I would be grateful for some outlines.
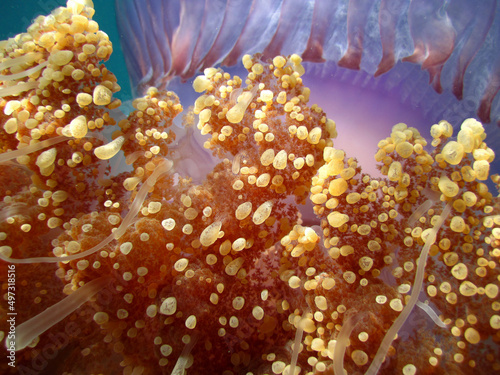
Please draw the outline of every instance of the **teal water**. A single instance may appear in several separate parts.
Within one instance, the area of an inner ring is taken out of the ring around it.
[[[0,17],[0,40],[4,40],[15,35],[25,31],[36,17],[40,15],[48,15],[54,9],[60,6],[65,6],[67,0],[2,0],[2,13]],[[127,71],[119,40],[118,30],[116,24],[114,1],[110,0],[94,0],[94,7],[96,11],[94,18],[99,24],[100,30],[106,32],[113,44],[113,53],[110,59],[105,64],[117,77],[122,90],[118,93],[114,95],[123,101],[131,98],[131,90]]]

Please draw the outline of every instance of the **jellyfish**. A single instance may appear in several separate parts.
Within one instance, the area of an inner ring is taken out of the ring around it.
[[[117,98],[122,84],[106,65],[115,47],[93,18],[96,11],[91,0],[68,0],[67,5],[35,19],[27,31],[0,44],[0,173],[1,179],[0,266],[3,298],[0,307],[0,331],[4,373],[242,374],[500,373],[499,256],[500,235],[499,176],[495,174],[497,104],[496,2],[486,1],[476,8],[465,2],[343,1],[221,2],[116,2],[117,14],[127,64],[136,97],[127,105]],[[361,93],[380,89],[396,99],[383,108],[379,101],[368,112]],[[415,105],[393,109],[402,97]],[[355,117],[356,112],[366,112],[364,121]],[[487,60],[484,70],[471,69]],[[395,111],[399,119],[384,116]],[[424,106],[431,95],[433,106]]]

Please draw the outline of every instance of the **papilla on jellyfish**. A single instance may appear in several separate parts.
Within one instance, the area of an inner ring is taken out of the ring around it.
[[[495,11],[489,13],[492,22],[474,23],[473,13],[461,27],[455,10],[462,2],[450,2],[447,8],[434,2],[375,2],[295,2],[256,2],[199,9],[194,4],[117,2],[117,6],[134,6],[135,12],[122,13],[126,52],[132,42],[149,50],[127,55],[136,72],[130,75],[144,95],[132,101],[133,112],[119,116],[118,81],[104,64],[114,49],[105,33],[99,31],[91,1],[70,1],[47,17],[38,17],[26,32],[1,44],[1,125],[2,221],[0,225],[0,249],[3,298],[1,308],[2,355],[14,355],[16,368],[2,363],[4,373],[112,373],[139,374],[176,373],[267,374],[318,373],[498,373],[500,315],[498,298],[499,216],[497,175],[488,183],[496,142],[485,135],[493,129],[472,118],[436,121],[427,132],[394,120],[376,143],[374,173],[367,174],[355,151],[336,143],[345,130],[331,106],[313,104],[314,92],[325,88],[305,85],[313,66],[304,60],[330,59],[328,41],[337,38],[338,65],[364,68],[376,58],[358,50],[360,39],[368,47],[372,33],[355,34],[357,24],[368,27],[378,20],[384,62],[370,73],[382,74],[390,64],[390,51],[402,55],[404,35],[398,30],[391,50],[385,10],[389,9],[416,49],[430,52],[421,66],[432,74],[433,87],[467,52],[472,65],[490,45],[465,48],[496,27]],[[436,66],[436,53],[445,51],[414,24],[424,18],[461,46]],[[182,115],[187,136],[177,137],[173,121],[184,109],[172,88],[187,96],[179,80],[202,70],[190,84],[197,96]],[[165,29],[170,49],[156,49],[142,36],[155,34]],[[231,74],[211,65],[230,58],[243,64],[244,73]],[[171,11],[160,27],[142,31],[138,25],[147,23],[147,9],[155,27],[165,5]],[[345,35],[334,26],[320,27],[333,14],[345,23]],[[204,175],[191,176],[184,160],[193,158]],[[155,53],[170,56],[171,66],[159,71]],[[209,35],[200,28],[217,19],[221,26]],[[204,136],[201,147],[191,139],[195,131]],[[233,13],[239,16],[240,33],[236,32]],[[122,156],[129,168],[115,167]],[[253,34],[267,24],[261,39]],[[208,152],[214,155],[210,162],[202,159]],[[153,73],[144,80],[142,68]],[[10,313],[16,313],[14,324],[9,323]],[[410,66],[397,62],[395,70]]]

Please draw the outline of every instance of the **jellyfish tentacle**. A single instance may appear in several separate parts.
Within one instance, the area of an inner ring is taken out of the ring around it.
[[[202,70],[203,60],[210,51],[218,35],[224,19],[226,5],[226,1],[216,1],[206,0],[204,8],[203,17],[201,21],[200,30],[193,52],[189,62],[189,67],[185,70],[181,76],[182,79],[188,79],[194,76],[198,72]]]
[[[397,333],[409,316],[418,300],[419,295],[422,288],[426,263],[430,248],[436,239],[437,233],[448,217],[452,209],[450,204],[448,203],[439,217],[432,229],[432,231],[427,238],[424,246],[420,254],[415,278],[412,289],[410,300],[384,337],[376,354],[365,374],[366,375],[375,375],[378,371],[389,348]]]
[[[21,350],[28,346],[35,338],[43,333],[72,313],[89,300],[97,293],[110,283],[112,277],[104,276],[90,281],[83,286],[61,301],[45,310],[29,320],[21,324],[17,327],[15,342],[16,351]],[[6,346],[9,346],[8,340],[6,340]]]
[[[441,320],[434,310],[427,304],[420,301],[417,301],[416,305],[420,308],[432,319],[435,324],[442,328],[447,328],[447,325],[441,321]]]

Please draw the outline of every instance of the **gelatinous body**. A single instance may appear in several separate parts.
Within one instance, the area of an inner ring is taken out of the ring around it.
[[[0,362],[1,373],[212,374],[369,374],[500,373],[499,257],[500,233],[499,177],[491,171],[498,143],[485,136],[488,130],[474,117],[452,124],[444,119],[430,126],[430,135],[403,123],[389,123],[389,132],[376,143],[375,155],[379,176],[368,174],[353,152],[336,147],[337,137],[342,131],[320,105],[311,102],[315,91],[305,85],[308,73],[299,54],[268,57],[244,54],[241,60],[243,75],[233,75],[211,66],[193,80],[194,104],[184,112],[182,122],[188,136],[180,140],[173,119],[184,110],[176,93],[152,87],[132,102],[133,112],[117,121],[113,116],[122,103],[112,97],[121,88],[104,64],[113,50],[107,35],[98,29],[91,0],[69,0],[66,7],[37,18],[28,31],[0,44],[0,194],[0,274],[2,297],[0,304],[0,355],[12,362]],[[168,23],[156,18],[157,30],[191,29],[186,6],[168,2]],[[179,54],[169,54],[178,75],[188,55],[202,46],[185,45],[185,36],[170,34]],[[365,44],[355,27],[363,20],[354,12],[347,18],[351,47],[349,62],[357,59],[359,47]],[[207,153],[195,152],[189,136],[196,131],[204,137],[203,147],[215,157],[207,162]],[[287,46],[287,35],[279,34],[270,46]],[[147,8],[140,8],[129,25],[144,19]],[[197,176],[190,176],[186,159],[195,160]],[[353,1],[348,7],[366,10],[368,2]],[[309,2],[302,2],[304,12],[315,13]],[[323,40],[321,28],[314,31],[315,41]],[[129,167],[115,167],[122,156]],[[244,33],[256,25],[239,25]],[[227,2],[235,6],[250,6],[239,1]],[[235,11],[220,8],[223,15]]]
[[[456,98],[470,100],[481,121],[487,123],[500,121],[500,101],[498,95],[500,76],[499,43],[500,11],[497,0],[483,1],[479,4],[461,0],[444,1],[438,0],[388,0],[368,1],[364,0],[336,1],[311,0],[239,1],[235,0],[198,2],[186,1],[171,2],[167,5],[160,1],[141,2],[129,0],[116,2],[118,24],[122,34],[121,42],[126,52],[126,59],[134,86],[139,86],[139,92],[149,85],[164,85],[175,77],[189,78],[197,72],[216,64],[234,65],[244,53],[263,53],[265,58],[281,54],[300,53],[305,61],[317,62],[332,61],[345,68],[365,71],[376,76],[389,72],[400,61],[407,61],[428,72],[430,85],[439,93],[445,91],[453,93]]]

